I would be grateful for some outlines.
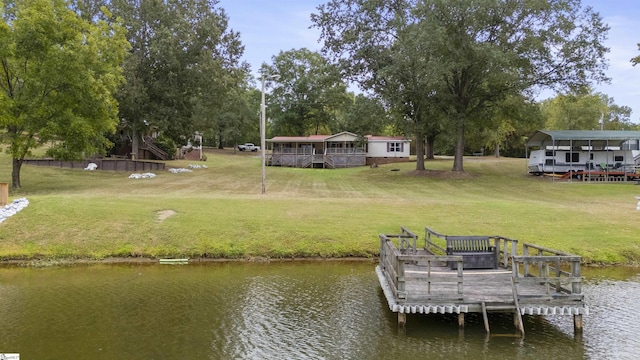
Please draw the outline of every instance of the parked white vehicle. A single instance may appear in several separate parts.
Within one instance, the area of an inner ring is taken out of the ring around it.
[[[634,168],[640,160],[640,153],[636,150],[621,150],[618,148],[612,148],[601,150],[570,149],[569,147],[548,147],[544,149],[531,151],[528,161],[528,170],[530,174],[538,175],[549,173],[563,174],[568,172],[587,171],[591,170],[598,171],[613,171],[630,173],[634,173]]]
[[[250,151],[255,152],[261,149],[259,148],[261,147],[256,146],[252,143],[244,143],[246,144],[238,145],[238,150],[241,151]]]

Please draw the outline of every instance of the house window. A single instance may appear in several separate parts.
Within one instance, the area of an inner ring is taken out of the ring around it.
[[[403,143],[401,142],[388,142],[387,145],[387,152],[402,152],[403,150]]]

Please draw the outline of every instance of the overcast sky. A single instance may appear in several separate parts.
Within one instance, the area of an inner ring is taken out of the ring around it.
[[[316,11],[316,7],[327,1],[319,0],[220,0],[219,5],[228,13],[231,29],[240,32],[241,40],[245,47],[244,59],[249,63],[254,74],[263,62],[271,63],[271,59],[281,51],[304,48],[319,51],[322,45],[318,42],[319,34],[318,29],[311,29],[310,14]],[[629,60],[640,54],[637,45],[640,41],[640,0],[583,0],[584,4],[591,6],[604,17],[604,21],[611,27],[606,44],[610,49],[608,75],[611,79],[611,84],[596,85],[595,90],[614,98],[617,104],[633,108],[632,121],[640,123],[640,66],[633,67]]]

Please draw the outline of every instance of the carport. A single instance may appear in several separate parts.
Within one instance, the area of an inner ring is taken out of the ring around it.
[[[586,147],[588,152],[596,150],[602,150],[614,148],[618,148],[621,150],[640,150],[640,131],[610,130],[537,130],[525,143],[526,158],[529,159],[530,148],[548,149],[556,151],[562,148],[567,148],[571,151],[576,148]]]

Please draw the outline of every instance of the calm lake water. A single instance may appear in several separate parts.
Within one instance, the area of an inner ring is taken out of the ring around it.
[[[293,262],[262,264],[246,263],[208,263],[184,265],[92,265],[50,268],[0,268],[0,353],[20,353],[22,359],[403,359],[636,359],[640,353],[640,316],[637,312],[640,295],[640,269],[583,270],[587,282],[582,286],[591,312],[584,319],[583,336],[574,336],[571,317],[524,316],[526,338],[516,337],[512,316],[490,314],[491,336],[486,336],[481,317],[467,316],[465,331],[459,331],[456,316],[432,315],[408,315],[406,331],[398,331],[396,315],[390,312],[375,275],[373,262]]]

